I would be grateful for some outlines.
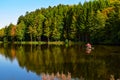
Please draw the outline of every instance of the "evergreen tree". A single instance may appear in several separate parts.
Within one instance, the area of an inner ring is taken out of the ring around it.
[[[25,33],[25,29],[26,27],[23,21],[22,21],[17,25],[16,32],[16,36],[19,41],[25,40],[24,39]]]

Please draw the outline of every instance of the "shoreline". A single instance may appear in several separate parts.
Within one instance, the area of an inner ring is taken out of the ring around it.
[[[86,42],[75,42],[71,41],[67,42],[63,41],[51,41],[47,42],[43,41],[31,41],[33,42],[29,41],[25,41],[19,42],[21,41],[10,42],[6,42],[0,41],[0,44],[32,44],[41,45],[45,44],[52,45],[69,45],[78,44],[83,45],[84,44],[85,46]],[[118,43],[107,43],[101,42],[103,43],[90,43],[93,45],[115,45],[120,46],[120,44]]]
[[[67,45],[78,44],[83,44],[85,42],[76,42],[68,41],[70,42],[58,41],[51,41],[47,42],[43,41],[31,41],[33,42],[29,41],[25,41],[19,42],[20,41],[10,42],[4,42],[0,41],[0,44],[5,44],[3,43],[12,44],[38,44],[42,45],[42,44],[55,45],[64,45],[69,44]]]

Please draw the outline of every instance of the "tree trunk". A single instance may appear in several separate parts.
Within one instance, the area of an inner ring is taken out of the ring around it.
[[[41,40],[41,36],[39,36],[38,39],[39,43]]]
[[[32,34],[30,34],[31,40],[32,43]]]
[[[49,36],[48,38],[48,43],[49,41]]]
[[[37,37],[38,39],[39,44],[41,44],[41,36]]]

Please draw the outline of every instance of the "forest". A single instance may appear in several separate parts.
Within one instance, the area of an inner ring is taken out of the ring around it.
[[[15,25],[11,23],[7,26],[3,27],[5,28],[0,29],[0,41],[5,42],[11,42],[20,41],[18,42],[27,41],[43,41],[47,42],[52,41],[67,41],[65,40],[76,42],[85,42],[111,44],[120,44],[120,1],[118,0],[89,0],[91,1],[86,1],[82,4],[83,3],[79,3],[76,5],[66,5],[60,4],[56,6],[45,8],[36,9],[35,11],[30,12],[26,12],[26,14],[24,15],[19,16],[18,20],[16,25]]]

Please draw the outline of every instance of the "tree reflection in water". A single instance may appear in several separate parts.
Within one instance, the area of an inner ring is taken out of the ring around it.
[[[60,74],[58,71],[56,74],[52,73],[51,74],[45,73],[47,74],[43,73],[41,74],[42,78],[42,80],[71,80],[71,73],[69,73],[69,71],[67,75],[63,73]]]
[[[98,80],[109,80],[110,78],[109,74],[113,74],[115,79],[117,79],[120,75],[120,64],[119,66],[120,60],[120,55],[117,53],[120,53],[120,47],[104,46],[96,46],[94,50],[88,55],[85,54],[85,49],[83,49],[79,46],[81,45],[73,45],[66,47],[63,45],[59,46],[53,45],[49,45],[49,47],[46,45],[17,45],[11,45],[1,44],[0,47],[0,54],[3,55],[11,60],[16,59],[18,62],[20,67],[37,74],[38,76],[42,74],[40,73],[44,73],[42,75],[43,80],[44,78],[46,79],[49,75],[49,78],[61,78],[59,79],[65,78],[65,79],[69,77],[69,78],[73,79]],[[115,51],[115,55],[114,53]],[[68,73],[69,72],[71,73]]]

